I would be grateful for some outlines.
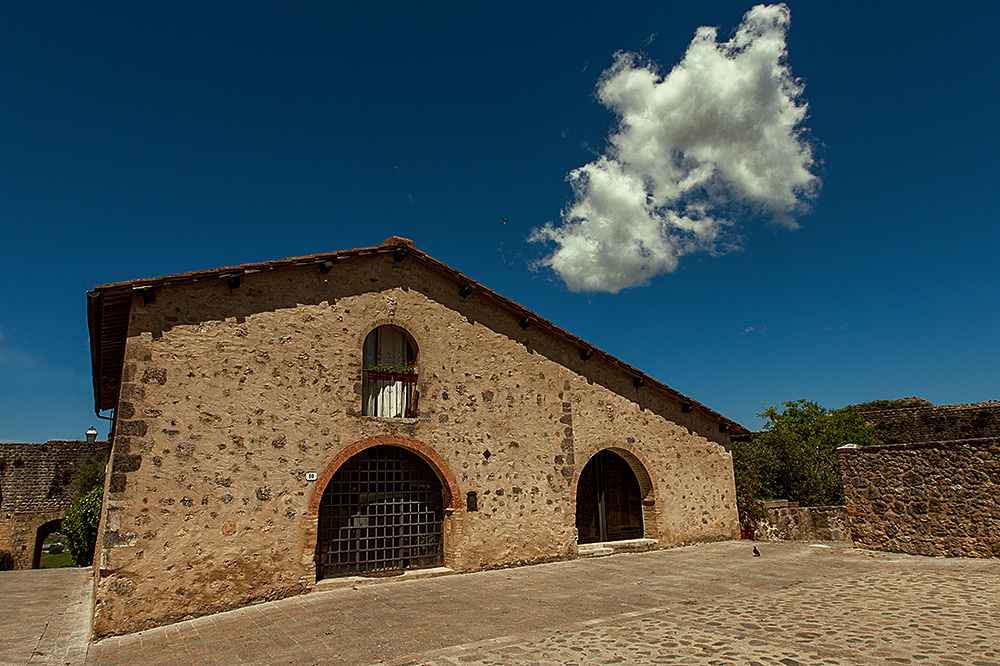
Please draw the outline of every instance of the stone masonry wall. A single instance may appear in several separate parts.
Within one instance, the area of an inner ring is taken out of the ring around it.
[[[328,274],[308,265],[248,276],[232,290],[224,279],[185,283],[159,290],[153,302],[134,297],[99,551],[94,630],[97,636],[122,633],[307,591],[315,584],[316,506],[330,471],[351,452],[380,441],[408,447],[438,467],[448,493],[444,530],[446,566],[463,571],[576,557],[575,486],[583,466],[599,450],[609,448],[623,456],[635,471],[642,490],[645,537],[658,539],[661,547],[735,537],[738,529],[729,438],[717,424],[646,388],[636,388],[630,378],[596,359],[581,361],[579,350],[533,326],[521,327],[517,318],[476,293],[462,299],[455,284],[418,263],[384,256],[340,262]],[[405,329],[417,343],[417,416],[392,419],[361,416],[362,342],[373,328],[388,323]],[[467,511],[465,496],[477,492],[478,511]],[[308,472],[318,473],[319,482],[306,481]]]
[[[806,507],[767,507],[767,518],[756,525],[754,537],[757,540],[771,541],[786,540],[811,541],[850,541],[850,523],[846,506]]]
[[[865,421],[879,431],[885,444],[901,444],[923,442],[936,442],[987,437],[1000,437],[1000,402],[983,402],[974,404],[929,406],[869,412],[861,414]]]
[[[91,454],[108,455],[109,443],[99,442],[51,440],[43,444],[27,443],[0,443],[0,550],[9,550],[18,558],[18,568],[31,568],[37,529],[45,523],[62,518],[76,499],[71,485],[78,463]]]
[[[1000,557],[1000,438],[985,438],[972,440],[876,446],[838,450],[854,545],[863,548],[923,555],[982,557]]]

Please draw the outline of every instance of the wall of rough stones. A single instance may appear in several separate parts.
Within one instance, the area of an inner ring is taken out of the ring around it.
[[[463,571],[576,557],[575,485],[586,462],[600,449],[611,448],[632,464],[642,488],[645,537],[658,539],[660,547],[734,537],[738,531],[729,436],[714,422],[647,388],[636,388],[628,376],[597,359],[581,360],[578,349],[536,327],[521,328],[517,317],[476,292],[463,299],[454,284],[418,262],[381,256],[343,261],[326,273],[308,265],[246,276],[234,289],[223,279],[184,283],[158,290],[154,302],[134,297],[98,558],[94,631],[98,636],[128,632],[309,590],[315,583],[316,507],[329,471],[350,452],[377,442],[407,446],[428,460],[439,460],[449,499],[444,525],[446,566]],[[388,419],[361,416],[362,342],[373,328],[388,323],[405,329],[417,343],[417,415],[413,418]],[[477,492],[478,511],[467,511],[465,496]],[[319,483],[306,480],[309,471],[319,474]]]
[[[767,507],[767,517],[755,526],[754,540],[773,541],[785,540],[808,541],[850,541],[850,523],[846,506],[803,507],[788,506],[786,501],[784,506],[775,506]]]
[[[8,550],[17,557],[19,568],[31,568],[38,528],[48,522],[62,518],[76,499],[71,484],[79,462],[92,454],[107,455],[110,447],[107,442],[51,440],[43,444],[29,443],[0,443],[0,550]]]
[[[883,443],[890,444],[949,441],[985,437],[1000,437],[1000,402],[984,402],[970,404],[915,407],[862,413],[862,417],[867,423],[879,430]]]
[[[838,450],[844,480],[846,502],[852,525],[851,536],[855,547],[923,555],[981,557],[1000,557],[1000,437],[948,442],[936,442],[849,448]]]

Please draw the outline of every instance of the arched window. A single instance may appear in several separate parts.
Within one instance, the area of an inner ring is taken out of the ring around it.
[[[400,329],[389,326],[382,326],[373,330],[365,339],[363,351],[363,402],[362,415],[394,418],[415,416],[416,353],[410,337]]]

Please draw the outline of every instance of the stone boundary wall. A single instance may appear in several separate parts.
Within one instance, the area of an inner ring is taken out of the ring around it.
[[[887,444],[900,444],[924,442],[941,442],[977,438],[1000,437],[1000,402],[983,402],[970,404],[954,405],[927,406],[868,412],[861,415],[865,422],[879,431],[883,442]]]
[[[38,528],[51,521],[61,519],[76,499],[71,483],[79,463],[94,452],[107,457],[111,446],[105,441],[90,442],[83,440],[51,440],[45,443],[0,443],[0,549],[13,552],[18,561],[18,568],[31,568]]]
[[[1000,437],[967,440],[846,448],[838,450],[844,481],[846,503],[851,522],[851,536],[855,547],[933,556],[1000,557]]]
[[[850,541],[850,525],[846,506],[801,507],[795,506],[767,507],[767,517],[756,525],[754,535],[755,540],[766,541],[792,540],[797,541]]]

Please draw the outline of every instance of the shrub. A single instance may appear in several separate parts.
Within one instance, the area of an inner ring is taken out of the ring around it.
[[[0,571],[4,571],[16,569],[16,560],[12,552],[5,550],[0,550]]]
[[[62,553],[64,549],[63,545],[59,544],[51,544],[49,551],[50,554],[57,554]]]
[[[75,493],[78,498],[83,496],[98,486],[103,487],[105,479],[105,470],[107,462],[107,457],[94,453],[81,460],[78,464],[72,479],[72,483]]]
[[[62,522],[61,532],[66,535],[68,548],[73,559],[77,566],[87,566],[91,564],[93,559],[101,512],[103,487],[95,487],[76,501]]]
[[[814,402],[799,400],[768,408],[758,415],[766,420],[766,430],[747,442],[735,443],[733,449],[737,491],[737,502],[743,526],[750,526],[763,510],[757,499],[785,499],[798,502],[804,507],[843,504],[843,485],[836,449],[845,444],[867,445],[880,443],[877,432],[866,424],[856,409],[851,407],[830,411]]]
[[[765,491],[763,477],[767,466],[765,460],[769,452],[757,441],[733,442],[734,469],[737,495],[737,506],[741,527],[753,529],[766,515],[761,496]]]

